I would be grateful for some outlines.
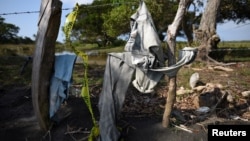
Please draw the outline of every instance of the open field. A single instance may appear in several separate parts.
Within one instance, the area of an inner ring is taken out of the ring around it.
[[[250,91],[250,60],[246,61],[238,61],[233,65],[225,67],[231,71],[218,70],[214,68],[217,66],[209,66],[200,62],[195,62],[180,69],[177,76],[177,91],[184,90],[184,93],[178,93],[174,107],[174,111],[171,117],[171,123],[170,127],[166,129],[161,126],[161,122],[164,110],[163,105],[165,104],[166,94],[168,90],[168,78],[162,79],[155,89],[155,93],[149,94],[142,94],[136,90],[133,86],[129,87],[119,123],[122,130],[124,141],[163,141],[167,140],[176,141],[183,141],[183,137],[188,141],[203,141],[207,140],[207,125],[212,124],[221,124],[240,125],[238,124],[250,125],[250,97],[243,97],[241,92]],[[18,46],[14,45],[0,45],[1,52],[0,59],[0,111],[2,115],[0,117],[0,138],[3,140],[14,141],[32,141],[36,140],[45,141],[68,141],[79,140],[86,141],[92,126],[92,121],[85,103],[79,93],[82,81],[84,69],[82,63],[76,63],[73,72],[73,83],[69,98],[61,109],[70,111],[70,115],[59,123],[53,126],[49,132],[45,132],[41,131],[34,115],[31,97],[31,77],[32,61],[26,56],[31,56],[35,45],[22,45]],[[205,118],[196,113],[197,107],[197,103],[194,102],[196,97],[199,93],[192,91],[189,85],[189,77],[196,72],[200,74],[200,80],[204,85],[219,84],[223,87],[213,89],[212,94],[218,94],[220,100],[220,93],[225,92],[232,96],[234,102],[230,103],[226,101],[220,103],[213,114],[205,116]],[[102,85],[105,67],[105,61],[101,66],[98,60],[105,60],[105,55],[100,58],[89,58],[93,61],[89,65],[88,76],[92,105],[97,121],[99,117],[97,106],[100,93],[102,89]],[[111,50],[89,45],[88,49],[81,46],[77,48],[87,51],[91,51],[96,50],[100,53],[122,51],[123,47],[115,47]],[[175,126],[186,126],[189,132],[180,129]],[[234,60],[234,56],[229,58]],[[238,46],[242,47],[239,42]],[[250,43],[246,46],[250,47]]]
[[[12,45],[6,44],[2,44],[4,45],[0,45],[0,56],[17,55],[32,55],[35,47],[35,45],[31,44],[26,45],[26,44],[15,45],[11,44]],[[75,44],[76,48],[80,49],[82,51],[97,51],[102,54],[104,53],[113,52],[122,52],[124,47],[125,46],[121,46],[109,47],[110,46],[104,47],[98,47],[98,45],[96,44]],[[250,41],[222,41],[224,42],[220,42],[218,46],[220,48],[250,48]],[[56,47],[56,51],[58,52],[67,50],[70,51],[71,49],[62,44],[57,44]],[[186,46],[188,46],[186,42],[177,42],[176,49],[177,47],[177,50],[181,49]],[[165,44],[162,45],[165,46]]]

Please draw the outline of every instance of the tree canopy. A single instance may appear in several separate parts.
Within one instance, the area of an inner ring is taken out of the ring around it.
[[[21,43],[33,43],[34,41],[28,37],[23,37],[25,38],[17,36],[18,33],[20,29],[19,27],[15,25],[10,23],[6,23],[4,18],[2,17],[0,17],[0,43],[14,43],[12,44]]]
[[[250,0],[222,0],[220,10],[218,16],[218,22],[224,22],[228,20],[231,20],[237,23],[246,22],[244,21],[250,20]]]
[[[76,40],[86,42],[92,42],[101,41],[106,42],[115,40],[118,36],[123,35],[129,34],[130,30],[130,16],[136,11],[138,7],[139,1],[131,0],[122,1],[122,0],[118,1],[110,0],[96,0],[90,5],[81,5],[79,13],[77,17],[77,20],[73,28],[72,35]],[[176,11],[178,7],[178,2],[174,1],[170,1],[156,0],[155,1],[145,0],[151,13],[157,29],[159,31],[159,35],[162,36],[161,32],[166,32],[167,27],[172,21]]]
[[[83,42],[100,42],[100,41],[104,44],[109,41],[111,42],[121,35],[128,35],[130,30],[130,17],[136,10],[138,8],[139,0],[94,0],[92,4],[88,5],[80,5],[80,11],[77,17],[77,20],[73,28],[72,35],[75,40]],[[160,38],[163,40],[163,35],[162,33],[167,31],[168,25],[172,22],[178,8],[179,0],[144,0],[149,10],[150,11]],[[222,1],[221,5],[220,10],[217,17],[217,22],[224,22],[227,20],[232,20],[237,23],[244,22],[250,19],[250,0],[243,0],[233,1]],[[182,25],[179,29],[178,35],[183,35],[183,31],[188,39],[188,40],[192,40],[192,24],[199,24],[201,15],[196,16],[195,14],[196,10],[200,8],[204,4],[204,0],[194,0],[189,4],[194,6],[195,10],[191,11],[185,10],[187,11],[182,23]]]
[[[19,27],[18,27],[14,25],[9,23],[5,23],[5,19],[1,17],[0,18],[0,42],[2,43],[11,41],[16,39],[17,35],[17,34],[19,31]]]

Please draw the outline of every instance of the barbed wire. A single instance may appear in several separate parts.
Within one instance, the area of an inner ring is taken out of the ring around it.
[[[21,14],[25,14],[38,13],[40,11],[27,11],[25,12],[20,12],[6,13],[1,13],[0,16],[4,15],[8,15]]]
[[[111,6],[115,6],[121,4],[132,4],[136,2],[116,2],[114,3],[103,4],[97,5],[83,5],[85,9],[86,8],[91,8],[100,7]],[[12,15],[25,14],[29,14],[38,13],[41,11],[27,11],[23,12],[16,12],[4,13],[0,13],[0,16]],[[73,8],[64,8],[61,10],[71,10],[75,8]]]
[[[23,14],[27,14],[38,13],[41,11],[27,11],[25,12],[19,12],[5,13],[0,13],[0,16],[7,15],[12,15]],[[63,8],[65,9],[61,9],[64,10],[69,10],[74,8]]]

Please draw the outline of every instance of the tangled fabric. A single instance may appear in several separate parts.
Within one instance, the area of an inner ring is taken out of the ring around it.
[[[128,87],[131,82],[136,89],[142,93],[152,93],[154,90],[154,88],[164,75],[175,76],[180,68],[184,65],[190,62],[195,56],[194,49],[190,48],[186,48],[183,50],[182,59],[174,65],[169,67],[165,67],[164,63],[166,60],[162,49],[160,44],[161,44],[154,26],[151,16],[146,7],[145,3],[142,1],[136,13],[131,16],[131,33],[130,37],[125,46],[125,51],[120,53],[109,53],[107,58],[102,89],[99,100],[98,106],[100,114],[99,126],[100,132],[99,141],[118,141],[120,137],[120,133],[117,127],[116,123],[122,107]]]

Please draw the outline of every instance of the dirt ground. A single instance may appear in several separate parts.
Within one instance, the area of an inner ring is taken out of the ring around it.
[[[152,94],[141,94],[132,86],[129,87],[123,110],[120,116],[119,125],[122,129],[122,133],[124,141],[186,141],[207,141],[207,125],[212,124],[245,124],[250,125],[250,98],[242,98],[241,92],[250,90],[250,62],[241,62],[229,67],[234,71],[219,71],[206,67],[198,67],[187,66],[181,69],[188,70],[188,73],[182,73],[177,77],[177,81],[184,78],[184,76],[194,72],[199,72],[201,79],[204,83],[219,83],[224,86],[224,90],[231,94],[235,99],[233,103],[225,103],[217,108],[214,113],[204,116],[196,114],[197,106],[193,101],[196,93],[192,92],[181,96],[177,95],[177,100],[175,104],[171,119],[171,125],[167,128],[163,128],[161,122],[164,109],[162,105],[165,105],[165,94],[167,90],[165,86],[167,81],[163,82],[156,88],[156,92]],[[68,111],[70,115],[52,126],[51,130],[45,132],[41,130],[34,114],[32,105],[31,84],[25,85],[21,84],[17,80],[16,83],[0,84],[0,139],[4,141],[83,141],[87,140],[90,131],[93,125],[90,114],[83,100],[76,91],[76,87],[73,88],[69,97],[62,107],[61,111]],[[98,120],[99,115],[97,107],[98,98],[102,88],[102,84],[98,83],[90,85],[91,101],[96,119]],[[104,67],[102,66],[89,67],[89,79],[103,77]],[[1,77],[3,76],[3,67],[0,71]],[[178,88],[182,85],[177,82]],[[232,116],[237,117],[232,119]]]

